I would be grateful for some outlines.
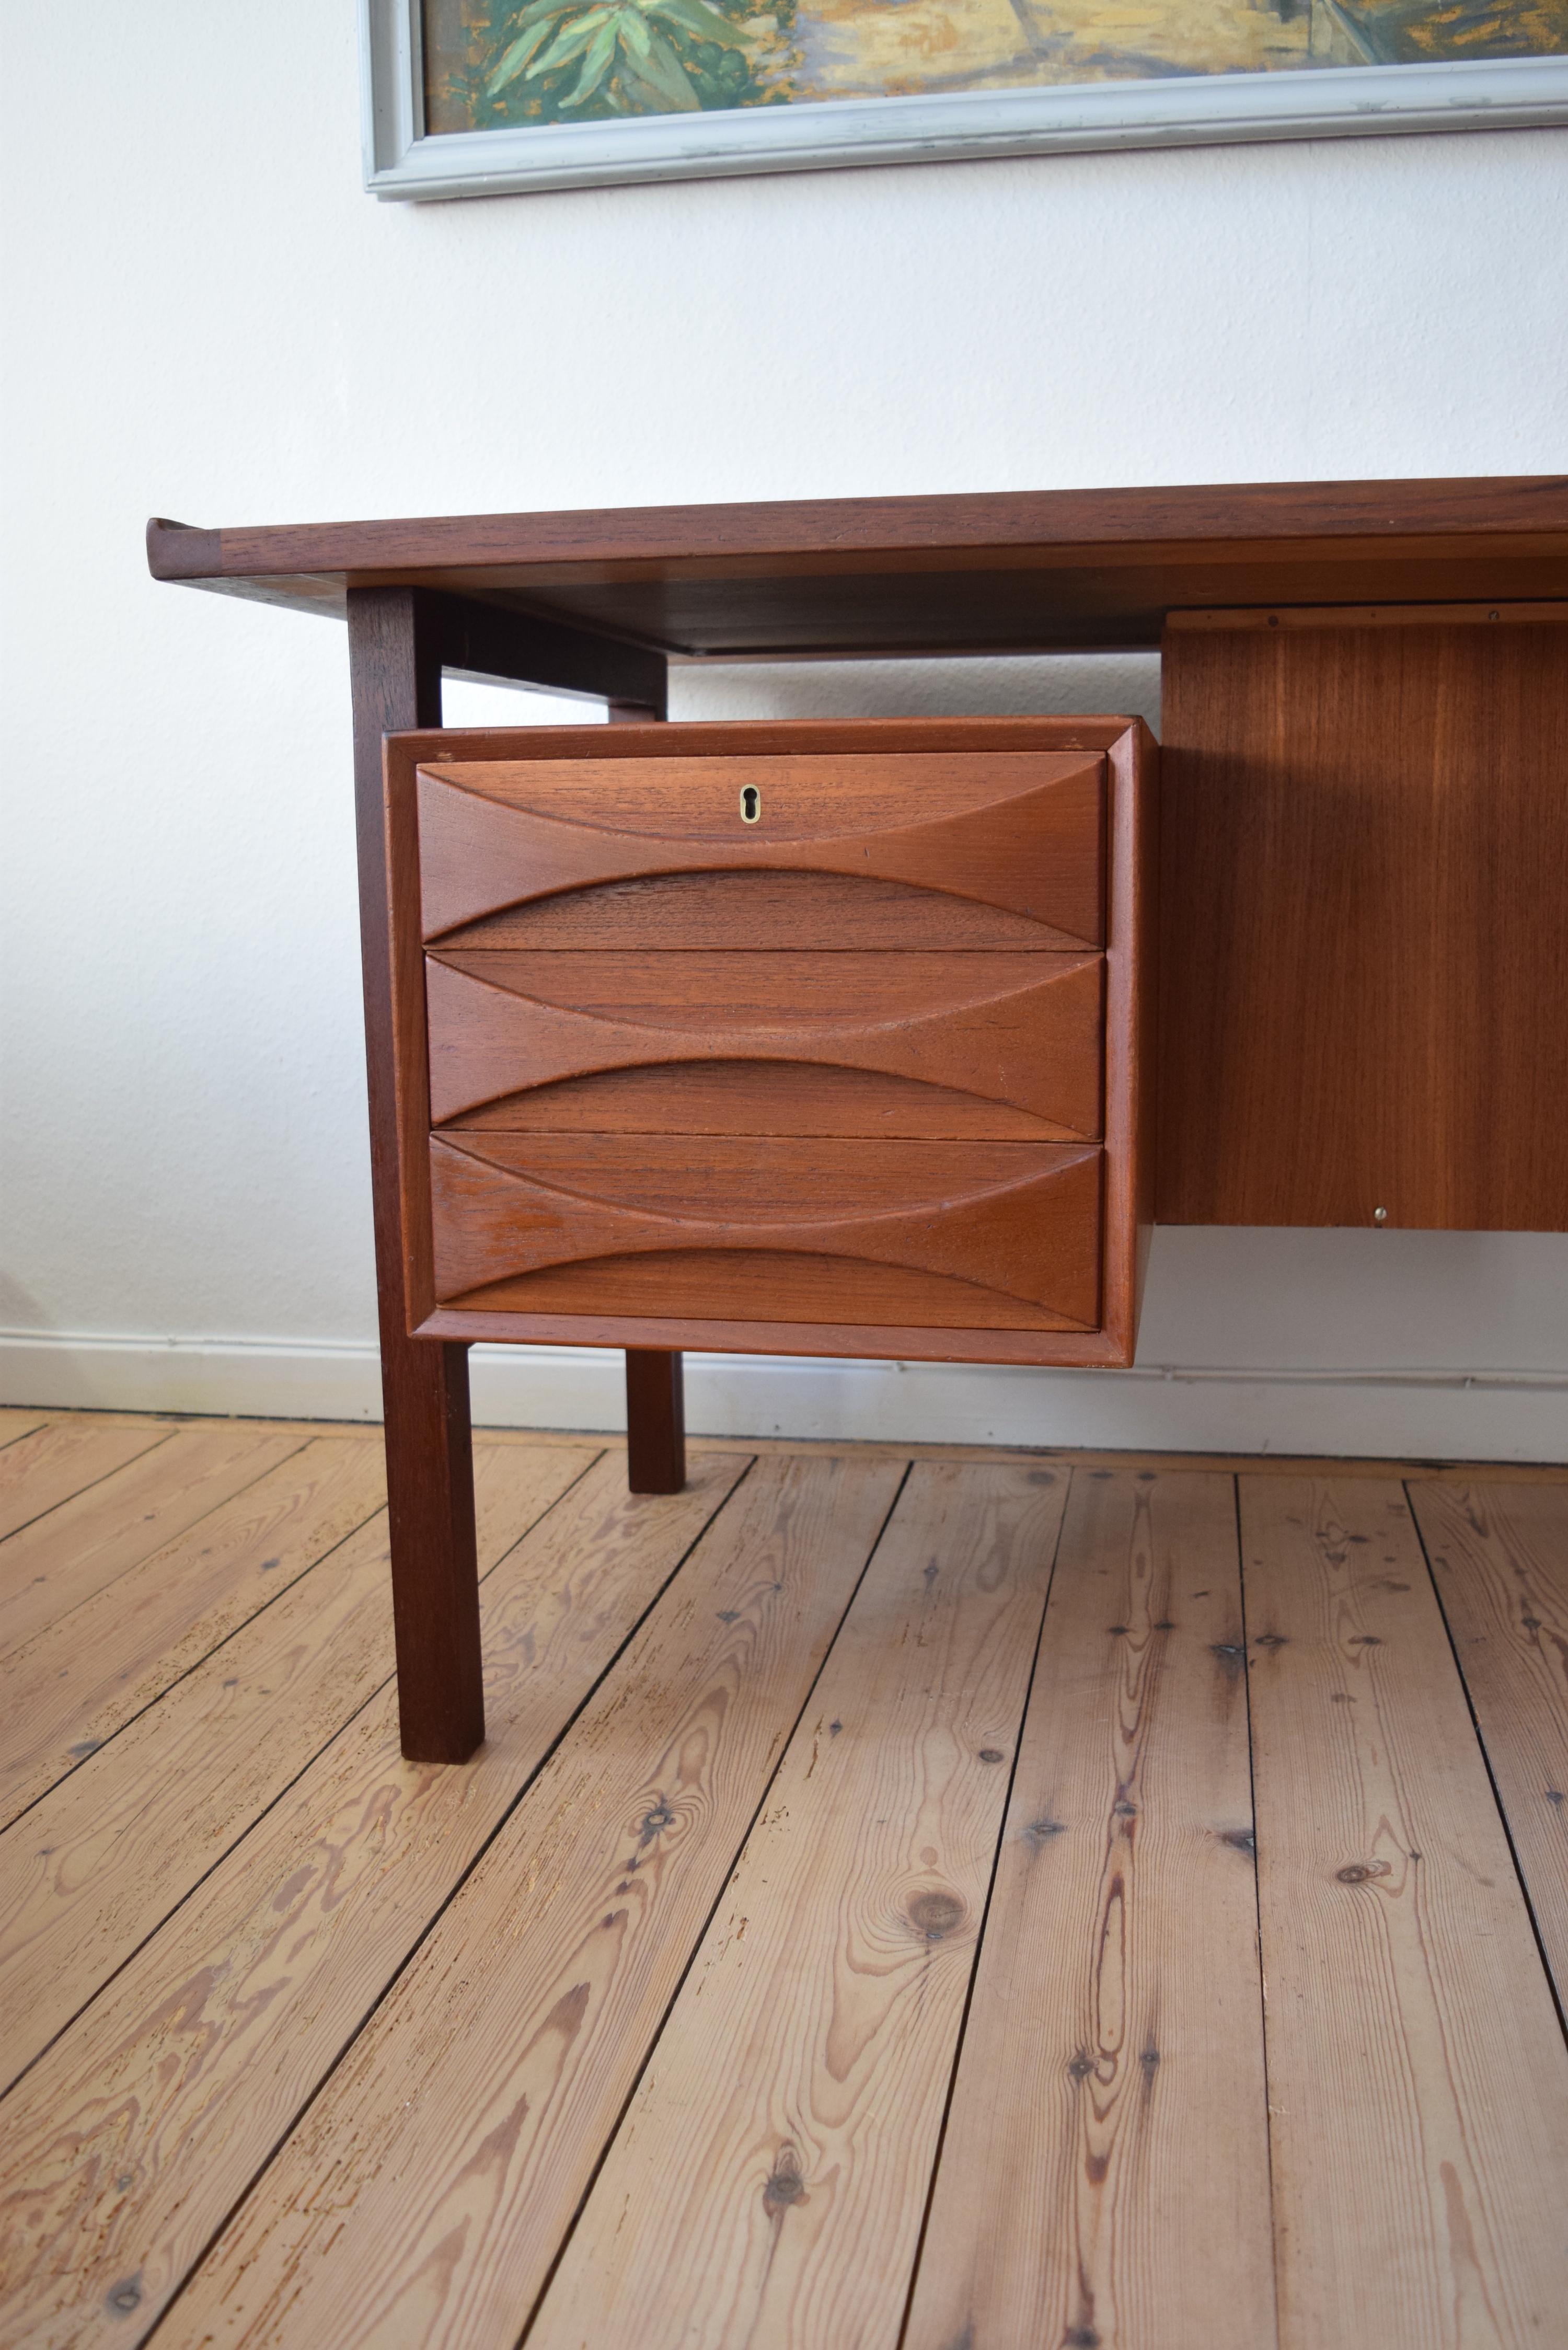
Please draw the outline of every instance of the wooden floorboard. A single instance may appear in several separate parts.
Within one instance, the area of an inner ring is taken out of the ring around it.
[[[534,2303],[750,1824],[898,1487],[897,1467],[826,1459],[768,1461],[750,1477],[516,1812],[170,2317],[167,2342],[299,2345],[513,2341]]]
[[[165,1440],[57,1505],[0,1544],[0,1656],[21,1646],[301,1448],[305,1439],[218,1424],[172,1430]]]
[[[908,2350],[1017,2350],[1017,2345],[1107,2343],[1125,2350],[1262,2350],[1274,2340],[1271,2211],[1241,1605],[1233,1481],[1219,1474],[1096,1470],[1075,1475],[906,2342]]]
[[[0,1838],[0,2086],[10,2084],[394,1670],[386,1519],[383,1509],[94,1754]],[[476,1518],[481,1570],[491,1569],[597,1458],[588,1447],[505,1448],[475,1446]]]
[[[895,1513],[527,2339],[533,2350],[667,2350],[691,2343],[896,2345],[962,2014],[1065,1493],[1062,1474],[1040,1467],[918,1464]]]
[[[169,1440],[170,1429],[156,1422],[135,1422],[110,1427],[93,1421],[71,1423],[47,1422],[0,1450],[0,1539],[12,1535],[131,1460]]]
[[[266,1607],[382,1506],[385,1486],[379,1449],[362,1440],[318,1439],[0,1662],[0,1826],[9,1823],[260,1609]]]
[[[628,1497],[620,1461],[590,1471],[486,1581],[482,1593],[489,1736],[474,1761],[462,1767],[406,1763],[399,1752],[395,1689],[373,1699],[14,2089],[5,2105],[6,2192],[0,2199],[0,2336],[42,2350],[88,2350],[140,2337],[157,2318],[337,2060],[747,1463],[745,1455],[700,1457],[680,1496]]]
[[[631,1499],[620,1440],[513,1430],[481,1435],[475,1466],[490,1739],[468,1766],[410,1766],[398,1754],[379,1430],[355,1425],[0,1409],[0,2346],[237,2350],[1568,2350],[1568,2054],[1552,1981],[1568,1960],[1568,1470],[875,1446],[693,1446],[686,1494]]]
[[[1414,1523],[1397,1483],[1242,1478],[1241,1485],[1282,2345],[1291,2350],[1470,2350],[1470,2345],[1541,2345],[1562,2334],[1568,2297],[1568,2055]]]
[[[1514,1482],[1500,1485],[1449,1487],[1422,1482],[1408,1490],[1529,1895],[1538,1932],[1563,2008],[1568,2010],[1568,1513],[1554,1489]]]
[[[1027,1461],[1067,1469],[1104,1467],[1114,1470],[1193,1471],[1290,1476],[1321,1474],[1342,1478],[1418,1477],[1441,1482],[1482,1482],[1524,1479],[1542,1484],[1568,1484],[1568,1463],[1394,1461],[1386,1458],[1223,1452],[1210,1453],[928,1442],[900,1444],[883,1440],[856,1443],[857,1454],[897,1459],[1012,1463]],[[761,1456],[778,1451],[806,1457],[815,1449],[842,1449],[843,1439],[807,1440],[749,1435],[735,1439]]]
[[[916,1460],[1012,1463],[1029,1460],[1044,1466],[1213,1471],[1260,1475],[1405,1478],[1467,1483],[1527,1480],[1542,1485],[1568,1484],[1568,1463],[1414,1460],[1278,1453],[1160,1451],[939,1442],[901,1443],[881,1439],[855,1443],[856,1456],[908,1462]],[[47,1420],[57,1425],[199,1427],[310,1439],[331,1435],[381,1440],[380,1425],[368,1419],[331,1420],[113,1412],[12,1408],[13,1439],[5,1436],[6,1414],[0,1410],[0,1447]],[[528,1445],[578,1441],[624,1452],[624,1439],[612,1431],[586,1429],[540,1430],[475,1425],[475,1439],[489,1443]],[[747,1451],[761,1458],[776,1452],[802,1458],[844,1450],[843,1438],[801,1439],[750,1433],[708,1436],[704,1441]]]

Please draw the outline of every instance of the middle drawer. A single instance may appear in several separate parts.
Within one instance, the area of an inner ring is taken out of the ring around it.
[[[1099,1140],[1103,1117],[1103,959],[1097,954],[1004,951],[923,952],[669,951],[649,953],[438,948],[426,956],[431,1124],[450,1129],[805,1136],[1072,1142]]]

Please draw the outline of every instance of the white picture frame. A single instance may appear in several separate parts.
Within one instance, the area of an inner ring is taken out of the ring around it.
[[[360,0],[365,188],[383,201],[431,200],[591,185],[1032,153],[1409,132],[1532,127],[1568,122],[1568,56],[1203,76],[832,101],[428,135],[424,124],[421,0]]]

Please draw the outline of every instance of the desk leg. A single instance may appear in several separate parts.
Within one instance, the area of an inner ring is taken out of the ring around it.
[[[682,1354],[651,1349],[628,1350],[625,1355],[628,1433],[628,1489],[635,1493],[671,1493],[682,1491],[686,1481]],[[663,719],[664,710],[612,698],[608,704],[609,723],[644,723]]]
[[[461,1762],[475,1752],[484,1735],[467,1356],[466,1345],[409,1338],[402,1261],[381,752],[382,733],[441,723],[441,657],[417,594],[405,588],[348,590],[360,916],[390,1553],[402,1752],[411,1761]]]
[[[672,1493],[681,1492],[686,1481],[682,1357],[680,1352],[649,1349],[626,1351],[628,1489],[635,1493]]]

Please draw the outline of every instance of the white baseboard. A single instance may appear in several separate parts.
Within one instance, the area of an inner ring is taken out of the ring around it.
[[[688,1426],[694,1434],[1180,1451],[1568,1462],[1568,1374],[1403,1369],[1146,1368],[1125,1373],[697,1355],[688,1357]],[[0,1403],[374,1421],[380,1414],[377,1350],[364,1342],[175,1339],[0,1331]],[[475,1347],[472,1357],[473,1412],[479,1424],[609,1431],[625,1427],[620,1357],[589,1348]]]

